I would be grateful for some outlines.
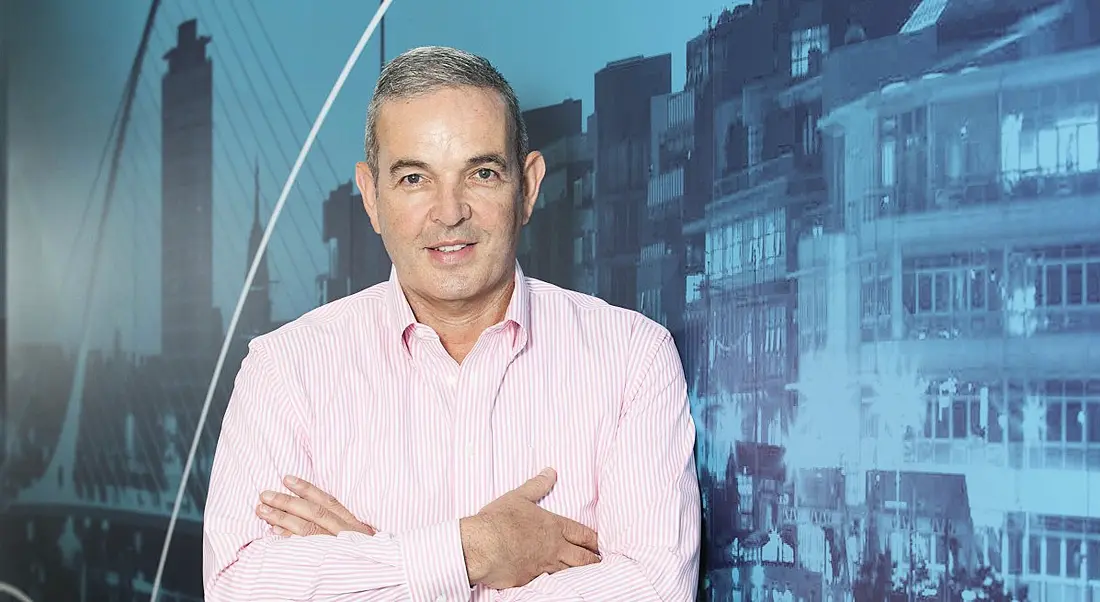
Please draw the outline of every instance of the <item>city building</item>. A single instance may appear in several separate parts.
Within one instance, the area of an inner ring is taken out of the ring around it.
[[[571,289],[580,292],[591,295],[598,295],[598,263],[596,259],[596,228],[597,224],[594,199],[595,185],[595,176],[594,159],[598,125],[597,116],[593,113],[587,119],[587,147],[593,155],[593,168],[574,184],[575,188],[573,195],[574,203],[573,228],[571,233],[574,246],[572,256],[573,267]]]
[[[273,326],[272,314],[271,281],[267,253],[261,259],[249,290],[235,334],[239,338],[247,341],[271,330]],[[253,220],[250,231],[247,257],[244,268],[246,276],[258,253],[265,227],[260,214],[261,198],[259,176],[259,168],[257,164],[254,176]]]
[[[671,54],[650,57],[635,57],[612,62],[595,74],[595,112],[597,120],[595,139],[595,181],[594,202],[596,225],[596,240],[597,286],[598,296],[613,305],[634,309],[637,302],[638,259],[641,249],[639,236],[645,213],[650,177],[650,147],[652,140],[650,110],[652,97],[671,92]]]
[[[325,304],[359,291],[388,279],[392,265],[381,238],[373,229],[362,202],[362,197],[352,182],[346,182],[333,190],[323,204],[323,240],[329,249],[329,272],[318,276],[318,304]]]
[[[204,367],[215,355],[222,331],[222,320],[212,304],[213,222],[212,201],[213,171],[213,86],[212,63],[205,53],[211,37],[198,35],[197,20],[188,20],[179,25],[177,45],[164,55],[169,67],[162,81],[162,161],[161,256],[162,350],[164,356]]]
[[[531,149],[540,151],[544,157],[547,169],[531,219],[522,233],[518,251],[518,259],[526,275],[567,288],[574,283],[574,231],[577,226],[578,206],[584,202],[584,179],[592,170],[593,161],[588,137],[582,131],[582,109],[580,100],[570,99],[558,104],[524,111],[524,119],[527,124]]]
[[[878,72],[873,79],[825,84],[825,90],[846,88],[821,121],[832,207],[842,220],[798,235],[799,330],[798,419],[791,437],[802,449],[788,450],[791,462],[845,474],[844,500],[821,525],[834,533],[861,523],[867,546],[860,554],[888,553],[901,579],[914,583],[919,571],[939,590],[962,570],[994,569],[1011,588],[1027,587],[1029,601],[1076,601],[1100,597],[1100,485],[1087,477],[1100,468],[1100,270],[1100,70],[1095,21],[1078,1],[1005,3],[982,13],[953,2],[909,22],[898,37],[851,48],[825,67],[839,79],[893,61],[893,73]],[[796,523],[803,524],[810,509],[797,509]]]
[[[821,483],[835,481],[832,475],[816,475],[805,484],[799,467],[787,460],[798,398],[799,358],[797,345],[799,298],[797,243],[803,233],[817,232],[840,219],[831,209],[818,122],[823,110],[823,67],[829,53],[846,45],[895,34],[911,14],[907,3],[876,3],[853,0],[786,1],[774,0],[742,5],[722,13],[687,45],[687,88],[695,93],[695,144],[685,170],[682,230],[684,289],[684,359],[695,420],[700,425],[699,464],[704,481],[713,479],[708,529],[737,533],[735,551],[713,550],[707,578],[718,591],[782,587],[765,574],[763,585],[753,584],[750,573],[763,562],[786,564],[800,582],[815,583],[794,594],[807,597],[827,586],[843,594],[838,561],[829,563],[802,542],[808,521],[790,508],[803,508],[819,497],[824,505],[836,502],[815,492],[832,491]],[[723,491],[736,491],[732,509],[718,510],[719,504],[730,505]]]
[[[571,98],[564,100],[560,103],[527,110],[522,114],[527,131],[529,146],[531,150],[540,150],[563,138],[576,135],[582,133],[582,105],[580,100]]]
[[[639,254],[636,309],[670,329],[679,345],[683,345],[684,283],[684,250],[682,230],[685,172],[695,146],[695,130],[694,125],[695,97],[692,89],[656,96],[651,99],[650,176],[644,216],[639,225],[641,250]]]

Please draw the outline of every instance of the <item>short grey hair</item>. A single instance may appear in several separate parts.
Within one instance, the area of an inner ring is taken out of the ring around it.
[[[380,108],[388,100],[409,98],[446,88],[469,87],[495,91],[502,97],[508,108],[513,148],[517,165],[521,170],[529,150],[528,134],[515,92],[509,83],[487,59],[462,50],[438,46],[412,48],[396,57],[384,67],[379,76],[367,112],[365,139],[365,159],[376,180],[379,172],[378,159],[377,120]]]

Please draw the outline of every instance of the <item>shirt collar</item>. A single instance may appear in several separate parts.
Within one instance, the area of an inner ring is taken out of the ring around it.
[[[531,315],[530,302],[530,289],[518,261],[516,261],[514,271],[514,290],[503,321],[489,330],[500,327],[511,327],[514,333],[513,350],[517,352],[526,345],[530,334]],[[391,330],[407,350],[407,336],[419,325],[400,284],[395,267],[391,267],[390,277],[388,282],[389,290],[388,298],[391,312]]]

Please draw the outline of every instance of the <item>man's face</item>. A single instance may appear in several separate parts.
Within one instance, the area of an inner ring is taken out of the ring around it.
[[[466,87],[443,89],[421,96],[386,101],[377,115],[376,128],[378,172],[377,181],[366,163],[357,164],[357,182],[373,226],[382,238],[405,290],[427,301],[471,301],[509,284],[520,230],[529,220],[546,166],[539,152],[530,153],[523,164],[517,164],[506,102],[496,92]]]

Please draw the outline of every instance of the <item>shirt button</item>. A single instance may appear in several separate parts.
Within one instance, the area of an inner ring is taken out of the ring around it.
[[[454,375],[449,375],[446,379],[447,382],[450,387],[455,387],[457,383],[457,377]]]
[[[466,451],[467,455],[472,457],[474,454],[474,449],[475,447],[473,442],[468,442],[466,445]]]

